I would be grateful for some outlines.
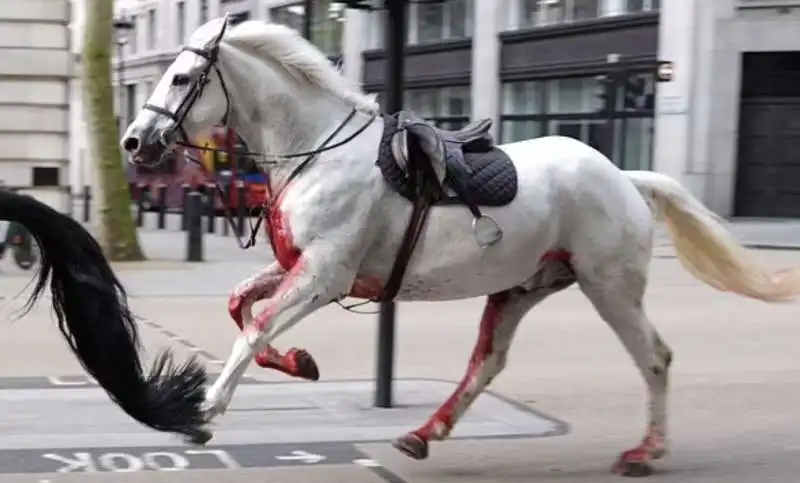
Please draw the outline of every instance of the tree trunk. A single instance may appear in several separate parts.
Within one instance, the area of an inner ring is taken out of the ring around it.
[[[119,134],[114,113],[114,92],[111,75],[111,55],[114,44],[113,29],[113,0],[86,0],[86,18],[82,59],[83,71],[84,99],[87,109],[91,162],[96,163],[97,171],[95,183],[99,184],[94,201],[99,204],[97,212],[100,218],[98,238],[108,258],[115,261],[133,261],[145,259],[139,243],[131,209],[131,200],[118,139]]]

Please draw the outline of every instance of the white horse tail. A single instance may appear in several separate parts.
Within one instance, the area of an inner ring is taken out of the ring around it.
[[[624,171],[649,203],[656,219],[665,223],[673,241],[677,257],[685,269],[698,279],[721,291],[727,291],[768,302],[784,301],[800,294],[800,268],[772,273],[752,259],[752,254],[725,227],[722,219],[706,207],[674,179],[661,174],[647,171]]]

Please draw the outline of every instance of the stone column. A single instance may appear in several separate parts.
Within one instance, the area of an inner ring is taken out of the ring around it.
[[[695,5],[699,0],[671,0],[663,3],[660,16],[659,39],[659,59],[674,62],[674,77],[672,81],[659,83],[656,88],[656,103],[654,153],[654,170],[671,176],[682,182],[684,173],[689,163],[692,121],[692,99],[694,85],[695,49],[697,33],[695,27]]]
[[[494,120],[492,134],[498,137],[499,129],[499,102],[501,85],[499,80],[501,43],[498,35],[505,20],[505,12],[498,7],[498,0],[474,0],[474,25],[472,39],[471,97],[472,119],[476,119],[489,117]]]

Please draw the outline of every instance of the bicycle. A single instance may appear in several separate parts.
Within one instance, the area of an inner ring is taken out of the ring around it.
[[[38,259],[36,243],[28,230],[22,225],[11,221],[6,232],[4,240],[0,241],[0,260],[4,256],[7,250],[11,251],[13,259],[17,266],[24,270],[30,270],[36,263]]]

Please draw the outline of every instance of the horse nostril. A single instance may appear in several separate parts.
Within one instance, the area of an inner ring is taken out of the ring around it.
[[[139,150],[140,144],[138,137],[129,137],[124,140],[122,145],[123,149],[129,153],[134,154]]]

